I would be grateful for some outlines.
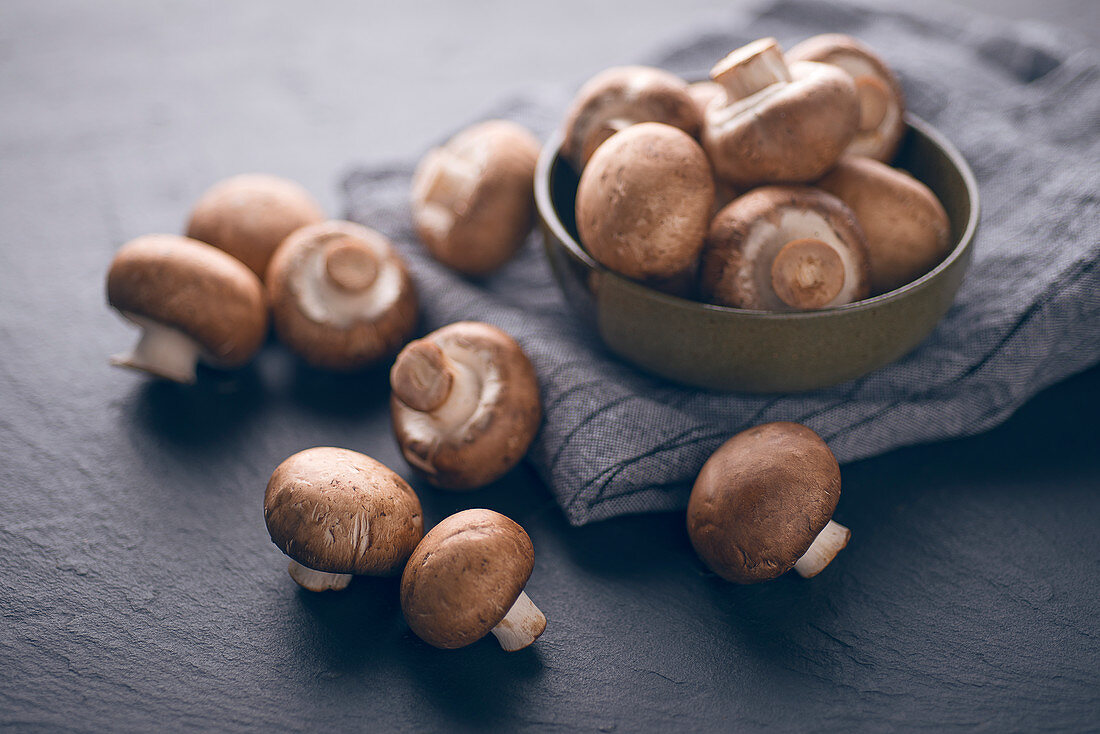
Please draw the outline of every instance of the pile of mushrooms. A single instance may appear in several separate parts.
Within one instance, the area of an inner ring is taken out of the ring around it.
[[[905,132],[905,101],[897,77],[874,51],[852,37],[831,33],[807,39],[785,55],[775,38],[760,39],[731,52],[711,69],[711,80],[689,85],[664,71],[624,66],[597,75],[580,89],[563,122],[561,155],[579,174],[575,213],[581,243],[595,259],[610,270],[658,289],[718,305],[766,311],[807,311],[839,306],[899,288],[933,269],[949,251],[950,227],[944,208],[928,188],[904,172],[888,166]]]

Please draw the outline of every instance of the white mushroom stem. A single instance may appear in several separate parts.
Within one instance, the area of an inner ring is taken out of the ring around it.
[[[288,572],[295,582],[307,590],[315,592],[321,592],[330,590],[337,591],[345,589],[350,583],[353,578],[353,574],[340,574],[318,571],[307,567],[291,559],[288,568]]]
[[[847,544],[851,534],[848,528],[831,520],[814,540],[806,552],[796,563],[794,568],[803,578],[810,578],[820,573]]]
[[[199,344],[193,339],[177,329],[169,327],[146,318],[126,313],[125,317],[143,329],[139,341],[129,353],[112,356],[110,364],[148,372],[163,378],[186,384],[194,383],[196,378],[196,365],[202,350]]]
[[[412,200],[423,208],[418,214],[445,218],[447,228],[456,215],[464,212],[482,174],[481,166],[444,148],[434,148],[426,154],[412,183]]]
[[[520,650],[532,644],[543,632],[546,626],[546,618],[523,591],[522,592],[504,618],[490,631],[495,635],[503,649],[510,652]]]
[[[777,41],[773,38],[766,38],[755,41],[732,52],[714,66],[710,73],[712,79],[725,89],[728,101],[732,102],[750,96],[775,83],[792,81],[792,77]]]

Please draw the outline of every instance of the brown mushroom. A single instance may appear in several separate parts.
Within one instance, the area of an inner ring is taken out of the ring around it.
[[[689,95],[696,105],[701,121],[705,113],[707,108],[712,101],[718,97],[724,94],[722,87],[714,81],[707,80],[690,83],[687,89]]]
[[[329,369],[348,370],[363,368],[395,353],[414,333],[417,317],[417,299],[413,284],[404,262],[387,238],[373,230],[351,222],[329,221],[300,228],[290,235],[277,250],[269,266],[266,282],[276,330],[281,340],[312,365]]]
[[[869,292],[869,271],[864,236],[852,211],[833,195],[810,187],[768,186],[755,189],[734,200],[717,214],[711,225],[702,257],[700,285],[704,299],[716,304],[756,310],[783,311],[813,310],[841,305],[865,298]]]
[[[113,357],[112,364],[148,372],[157,376],[183,383],[194,383],[196,363],[200,360],[214,367],[227,368],[238,367],[248,362],[261,347],[267,331],[267,312],[262,285],[253,273],[239,261],[224,252],[202,242],[171,234],[151,234],[131,240],[116,253],[108,271],[107,294],[109,304],[142,329],[141,339],[130,353]]]
[[[821,571],[849,541],[850,530],[831,519],[840,495],[841,479],[838,463],[824,441],[810,428],[796,423],[779,422],[760,425],[738,433],[719,447],[704,465],[694,485],[687,508],[687,527],[692,545],[708,567],[723,578],[738,583],[752,583],[772,579],[793,568],[803,577],[812,577]]]
[[[859,107],[855,86],[850,76],[835,66],[802,61],[788,66],[775,38],[759,39],[731,53],[711,70],[711,76],[723,89],[724,93],[711,102],[706,111],[701,139],[718,177],[735,187],[745,188],[763,183],[795,183],[813,181],[829,169],[852,140],[858,127]]]
[[[272,540],[291,560],[287,571],[298,584],[311,591],[340,590],[349,584],[353,575],[392,576],[398,574],[424,534],[420,501],[411,487],[397,474],[379,462],[360,453],[341,448],[317,447],[298,452],[281,463],[270,477],[264,499],[264,518]]]
[[[691,136],[697,135],[701,122],[699,112],[684,80],[664,70],[645,66],[623,66],[608,69],[596,75],[581,87],[568,110],[563,126],[562,156],[580,173],[595,150],[614,133],[640,122],[659,122],[679,128]]]
[[[696,141],[680,129],[660,123],[639,123],[617,133],[600,146],[581,175],[576,198],[577,227],[582,242],[595,259],[607,267],[630,278],[643,279],[666,279],[674,277],[693,266],[702,247],[714,199],[714,179],[705,154]]]
[[[490,120],[473,126],[459,133],[442,147],[430,150],[419,163],[412,181],[412,216],[418,235],[435,259],[462,273],[477,276],[496,270],[514,256],[531,228],[534,215],[533,181],[540,145],[530,132],[515,123],[504,120]]]
[[[324,220],[324,215],[320,207],[305,189],[293,181],[265,174],[242,174],[224,180],[214,185],[201,196],[191,214],[187,229],[188,236],[224,250],[243,262],[260,277],[264,277],[269,260],[280,243],[295,229]]]
[[[871,48],[854,38],[843,34],[824,34],[809,38],[793,47],[785,55],[788,62],[808,61],[832,64],[844,70],[853,78],[859,98],[859,122],[856,134],[844,154],[868,156],[884,162],[892,160],[905,130],[905,101],[901,85],[895,74]]]
[[[884,293],[909,283],[934,268],[950,250],[950,223],[943,206],[929,188],[906,173],[869,158],[851,156],[844,158],[816,185],[843,200],[855,214],[866,237],[869,258],[871,293]]]
[[[485,509],[469,509],[448,517],[427,533],[410,557],[401,579],[401,605],[406,621],[417,636],[435,647],[449,649],[464,647],[492,632],[505,651],[517,651],[533,643],[545,630],[546,618],[523,591],[533,569],[534,557],[531,540],[522,527],[504,515]]]
[[[542,410],[535,370],[526,355],[512,337],[495,327],[480,322],[456,322],[408,344],[397,357],[391,372],[391,417],[395,436],[407,461],[437,487],[461,490],[481,487],[499,478],[523,458],[540,425]]]

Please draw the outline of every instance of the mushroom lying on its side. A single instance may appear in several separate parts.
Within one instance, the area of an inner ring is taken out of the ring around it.
[[[925,274],[937,265],[950,250],[950,223],[943,206],[928,187],[906,173],[869,158],[851,156],[841,159],[837,166],[815,185],[843,200],[855,214],[866,237],[869,258],[871,290],[873,294],[885,293],[908,283]]]
[[[396,352],[414,333],[417,317],[417,301],[414,287],[404,262],[388,240],[378,232],[351,222],[328,221],[299,229],[289,236],[278,249],[269,266],[266,282],[276,330],[281,340],[310,364],[323,368],[349,370],[362,368]]]
[[[546,618],[523,591],[533,569],[534,558],[531,540],[522,527],[504,515],[486,509],[470,509],[448,517],[426,534],[409,559],[401,579],[401,605],[406,620],[413,632],[426,642],[438,648],[449,649],[464,647],[492,632],[505,651],[517,651],[533,643],[545,630]]]
[[[581,87],[567,112],[563,126],[564,135],[561,150],[562,155],[580,174],[597,148],[614,133],[641,122],[659,122],[681,129],[692,137],[698,133],[701,118],[685,81],[665,70],[646,66],[624,66],[610,68],[594,76]]]
[[[368,456],[342,448],[318,447],[296,453],[281,463],[270,477],[264,499],[264,517],[272,540],[291,560],[288,569],[291,576],[302,587],[312,591],[341,590],[349,584],[353,575],[390,576],[399,573],[424,534],[420,502],[411,487],[393,471]]]
[[[513,122],[502,120],[490,120],[470,127],[456,135],[443,146],[429,151],[419,163],[412,180],[412,217],[419,237],[436,260],[459,272],[476,276],[486,274],[500,267],[514,256],[531,228],[534,216],[533,180],[540,144],[529,131]]]
[[[634,125],[608,139],[594,154],[580,178],[576,198],[576,219],[581,241],[594,258],[607,267],[628,277],[642,280],[674,278],[694,266],[703,244],[714,200],[714,179],[705,154],[696,141],[680,129],[665,124],[648,122]]]
[[[892,160],[905,130],[905,101],[901,85],[895,74],[875,52],[857,39],[841,34],[823,34],[806,39],[785,53],[789,62],[809,61],[831,64],[844,70],[853,78],[859,98],[859,122],[857,132],[844,154],[867,156],[885,162]]]
[[[518,344],[509,335],[495,327],[480,322],[456,322],[409,343],[398,356],[391,371],[391,417],[395,436],[407,461],[437,487],[460,490],[479,488],[499,478],[523,458],[540,425],[542,410],[535,370]]]
[[[267,329],[267,310],[261,282],[245,265],[223,251],[196,240],[169,234],[154,234],[139,237],[125,244],[113,258],[107,277],[107,296],[110,304],[143,330],[140,340],[130,353],[111,358],[113,364],[148,372],[157,376],[183,383],[194,383],[196,363],[200,360],[214,367],[228,368],[241,366],[250,360],[262,345]]]
[[[711,76],[723,89],[723,93],[711,102],[706,111],[701,139],[718,177],[734,187],[746,188],[763,183],[796,183],[812,181],[827,171],[845,150],[858,129],[859,107],[855,85],[847,73],[832,65],[802,62],[788,66],[775,39],[767,38],[756,41],[731,53],[711,70]]]
[[[262,279],[265,275],[268,263],[276,249],[290,233],[301,227],[322,221],[324,215],[319,205],[305,189],[293,181],[265,174],[242,174],[224,180],[214,185],[201,196],[191,214],[187,229],[188,236],[222,249],[242,261]]]
[[[752,583],[772,579],[793,568],[804,577],[812,577],[821,571],[849,541],[849,529],[831,520],[840,495],[841,479],[837,461],[823,440],[810,428],[796,423],[778,422],[752,427],[727,440],[705,463],[693,487],[687,510],[687,527],[692,545],[709,568],[725,579],[739,583]]]
[[[734,200],[717,214],[711,225],[702,257],[700,286],[704,299],[716,304],[756,310],[787,311],[811,310],[841,305],[865,298],[869,292],[869,273],[865,239],[852,211],[834,196],[810,187],[768,186],[755,189]]]

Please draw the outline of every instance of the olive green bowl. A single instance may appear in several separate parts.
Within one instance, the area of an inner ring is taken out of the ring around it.
[[[971,260],[979,216],[978,191],[972,171],[956,149],[927,123],[909,114],[907,134],[893,163],[925,183],[943,203],[951,223],[953,248],[934,270],[894,291],[851,304],[812,312],[782,313],[746,310],[712,305],[668,295],[621,276],[600,265],[580,246],[575,223],[576,172],[559,156],[560,136],[544,146],[536,171],[535,192],[546,255],[567,301],[613,352],[642,369],[687,385],[725,391],[774,392],[802,391],[830,386],[862,376],[909,353],[928,335],[950,307]]]

